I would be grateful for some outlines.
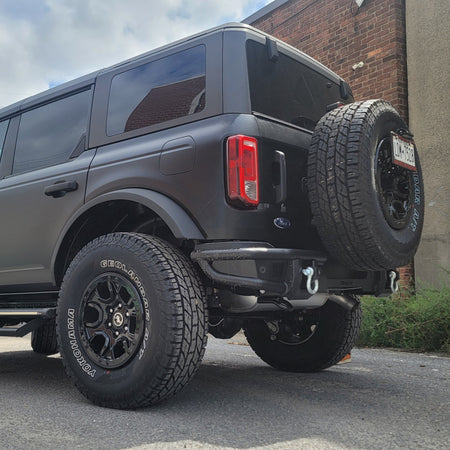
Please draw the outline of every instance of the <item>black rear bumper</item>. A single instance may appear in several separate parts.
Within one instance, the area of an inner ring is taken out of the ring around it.
[[[198,263],[205,274],[213,280],[215,286],[230,288],[237,292],[255,295],[276,296],[291,298],[306,298],[314,294],[313,289],[317,287],[316,292],[336,293],[349,292],[357,294],[369,294],[378,295],[391,293],[389,277],[387,271],[375,272],[357,272],[344,268],[328,258],[325,253],[315,251],[298,249],[275,248],[269,244],[262,242],[232,241],[198,244],[191,254],[191,259]],[[309,271],[310,275],[305,275]]]

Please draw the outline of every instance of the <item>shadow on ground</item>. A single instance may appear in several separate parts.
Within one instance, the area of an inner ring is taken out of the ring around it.
[[[425,394],[420,390],[410,391],[409,383],[393,382],[392,377],[357,364],[347,368],[343,366],[312,374],[297,374],[278,372],[267,366],[254,356],[249,348],[222,344],[214,344],[214,352],[221,352],[217,357],[209,353],[195,378],[186,389],[170,400],[154,407],[136,411],[121,411],[99,408],[86,401],[66,378],[60,357],[43,357],[30,351],[0,353],[0,404],[9,408],[12,419],[0,425],[1,435],[19,439],[29,435],[27,443],[32,447],[71,448],[88,446],[113,449],[146,446],[213,446],[243,448],[259,446],[294,447],[311,445],[323,448],[366,447],[369,438],[372,448],[419,445],[424,436],[414,440],[415,426],[413,418],[416,410],[422,416],[428,409],[419,399]],[[428,430],[431,440],[435,436],[439,444],[439,423]]]

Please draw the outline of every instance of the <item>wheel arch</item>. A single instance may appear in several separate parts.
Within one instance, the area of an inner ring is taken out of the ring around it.
[[[102,235],[116,231],[139,232],[153,234],[169,241],[176,242],[183,240],[200,240],[205,239],[203,233],[184,209],[167,196],[154,191],[136,188],[119,190],[103,194],[84,204],[72,217],[66,224],[59,237],[52,259],[52,269],[55,285],[60,285],[66,269],[73,258],[84,245],[93,239]]]

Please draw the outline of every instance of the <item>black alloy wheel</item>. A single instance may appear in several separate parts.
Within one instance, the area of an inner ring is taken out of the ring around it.
[[[404,229],[408,225],[414,205],[414,192],[413,173],[412,171],[393,163],[392,152],[392,145],[391,136],[385,136],[378,145],[376,153],[375,176],[379,202],[385,218],[387,222],[393,229],[398,230]]]
[[[81,341],[88,355],[99,367],[112,369],[120,367],[126,364],[135,356],[144,335],[144,309],[142,299],[136,288],[128,279],[117,273],[107,272],[94,279],[88,286],[82,300],[80,318],[82,330]]]
[[[64,277],[57,308],[57,333],[59,348],[67,373],[81,393],[97,405],[120,409],[132,409],[156,404],[175,394],[187,384],[195,374],[200,364],[206,347],[208,319],[205,290],[193,264],[181,251],[159,238],[137,233],[113,233],[93,240],[82,249],[71,263]]]
[[[320,309],[317,309],[305,314],[298,312],[291,313],[281,320],[266,322],[268,327],[271,332],[271,339],[276,340],[283,344],[293,346],[303,344],[313,337],[320,322]]]

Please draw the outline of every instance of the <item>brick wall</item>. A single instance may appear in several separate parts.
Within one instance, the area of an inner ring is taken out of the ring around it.
[[[404,0],[366,0],[356,14],[357,8],[350,0],[291,0],[254,23],[252,25],[281,39],[313,57],[343,77],[352,87],[356,99],[383,98],[391,102],[405,118],[407,113],[406,44],[404,8]],[[364,67],[353,70],[352,65],[363,62]]]
[[[313,57],[334,71],[347,81],[351,86],[356,100],[375,98],[383,98],[391,102],[405,119],[408,120],[405,14],[405,0],[366,0],[359,10],[352,0],[291,0],[251,24],[256,27],[279,38]],[[402,284],[408,284],[413,276],[414,269],[412,264],[401,269]],[[355,70],[351,67],[361,62],[363,66]]]

